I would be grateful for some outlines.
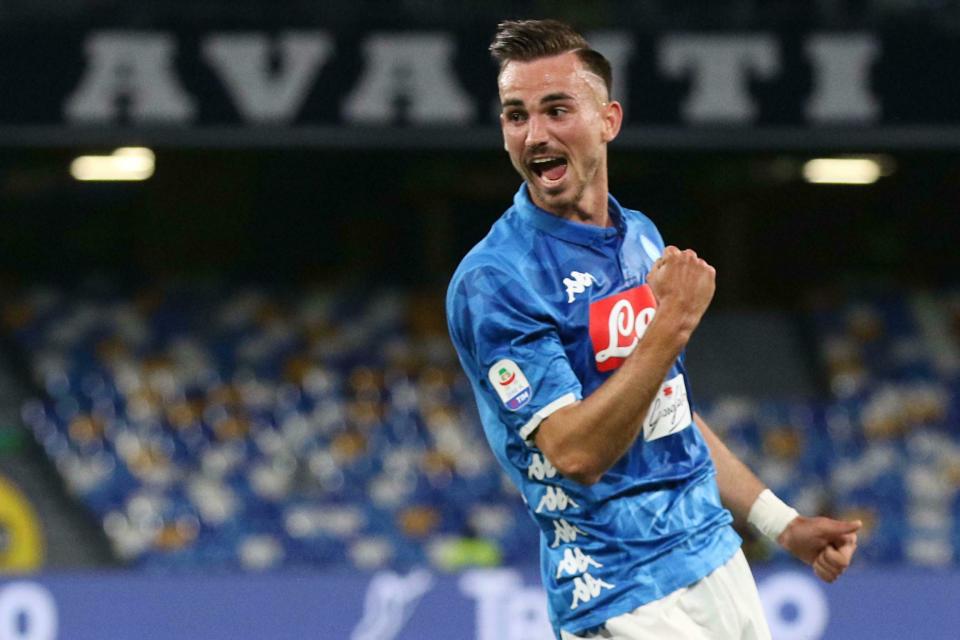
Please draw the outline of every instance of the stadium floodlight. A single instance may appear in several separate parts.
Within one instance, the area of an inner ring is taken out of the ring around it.
[[[803,167],[802,175],[808,183],[822,184],[870,185],[874,183],[883,175],[888,173],[880,159],[869,157],[844,157],[842,158],[818,158],[807,161]]]
[[[86,155],[75,158],[71,163],[70,172],[73,178],[79,181],[141,181],[149,179],[154,173],[155,167],[155,155],[153,151],[144,147],[123,147],[115,150],[109,155]]]

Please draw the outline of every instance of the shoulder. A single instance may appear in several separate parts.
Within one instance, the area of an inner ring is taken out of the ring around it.
[[[526,288],[521,268],[515,255],[501,249],[489,250],[482,242],[472,249],[464,258],[455,271],[448,286],[446,300],[448,313],[459,304],[464,304],[467,299],[477,297],[517,298],[522,300],[523,296],[517,296],[517,290]]]
[[[535,294],[528,286],[515,264],[497,259],[498,254],[475,249],[466,256],[457,269],[448,287],[445,303],[446,320],[449,334],[459,354],[463,357],[494,341],[493,336],[516,329],[524,324],[528,318],[539,315]]]
[[[487,293],[493,293],[502,286],[509,283],[524,280],[521,276],[523,265],[529,258],[530,240],[528,230],[516,222],[513,208],[511,208],[493,224],[488,234],[473,247],[463,258],[454,272],[448,287],[447,297],[448,307],[452,296],[466,289]]]
[[[624,207],[621,209],[623,213],[625,223],[627,227],[628,231],[636,229],[642,232],[650,233],[654,233],[659,237],[659,231],[652,219],[642,212]]]
[[[659,230],[653,221],[647,216],[639,211],[622,208],[627,237],[633,241],[638,242],[648,256],[653,260],[658,259],[666,247]]]
[[[530,240],[528,230],[516,224],[509,209],[492,227],[489,233],[468,252],[454,272],[449,283],[446,296],[446,309],[448,320],[470,308],[476,311],[503,306],[522,308],[535,298],[523,274],[526,262],[530,259]]]
[[[513,280],[517,279],[516,269],[508,262],[499,261],[496,254],[482,251],[475,247],[461,262],[453,274],[447,290],[447,306],[449,310],[458,297],[478,295],[493,295],[503,286]]]

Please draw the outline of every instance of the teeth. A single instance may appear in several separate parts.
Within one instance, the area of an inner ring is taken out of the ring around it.
[[[529,163],[530,168],[541,178],[546,179],[543,175],[545,172],[557,166],[565,165],[567,161],[564,157],[560,156],[554,157],[542,157],[531,159]]]

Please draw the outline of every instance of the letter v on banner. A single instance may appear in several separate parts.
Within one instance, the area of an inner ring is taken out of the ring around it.
[[[265,34],[215,34],[205,39],[203,45],[203,56],[218,73],[232,97],[239,112],[248,121],[267,123],[286,123],[296,118],[298,111],[312,88],[314,80],[333,50],[332,38],[322,32],[291,32],[283,35],[274,46]],[[277,71],[271,71],[271,51],[274,47],[279,51],[281,64]]]

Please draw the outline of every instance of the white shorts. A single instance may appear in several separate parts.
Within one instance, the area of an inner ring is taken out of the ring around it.
[[[770,640],[771,636],[763,611],[754,579],[741,549],[728,562],[697,582],[627,613],[608,619],[601,630],[585,635],[574,635],[562,630],[561,640],[574,640],[581,638],[624,640]]]

